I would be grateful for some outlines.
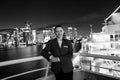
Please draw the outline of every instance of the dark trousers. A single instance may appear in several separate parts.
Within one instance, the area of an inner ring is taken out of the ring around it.
[[[55,75],[56,80],[73,80],[73,71],[66,73],[65,73],[61,70],[60,72],[56,74],[57,73],[54,73]]]

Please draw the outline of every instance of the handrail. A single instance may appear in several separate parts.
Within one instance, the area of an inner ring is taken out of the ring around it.
[[[103,67],[95,65],[90,65],[86,64],[86,66],[97,67],[97,68],[108,69],[120,72],[120,70],[118,70],[111,68]]]
[[[36,56],[38,57],[33,57],[20,59],[12,60],[0,62],[0,67],[2,67],[10,65],[17,64],[25,62],[34,61],[44,59],[42,56]],[[10,76],[6,77],[0,80],[5,80],[19,76],[23,75],[34,72],[46,69],[45,78],[48,76],[48,71],[50,67],[49,66],[49,61],[47,67],[42,68],[29,71],[17,74]]]
[[[42,68],[29,71],[18,74],[7,77],[0,79],[2,80],[6,80],[16,77],[30,73],[42,70],[51,68],[49,67],[44,67],[46,68]],[[44,77],[46,78],[48,75],[48,74]]]
[[[0,67],[6,66],[10,65],[17,64],[25,62],[34,61],[44,59],[42,56],[36,56],[38,57],[33,57],[20,59],[12,60],[0,62]]]
[[[87,44],[91,43],[94,44],[105,43],[103,44],[110,43],[120,43],[120,41],[97,41],[99,42],[94,41],[90,41],[85,44]]]
[[[108,56],[104,55],[95,54],[85,53],[81,53],[80,56],[91,57],[100,58],[104,59],[115,60],[120,61],[120,57],[110,56],[106,55]]]

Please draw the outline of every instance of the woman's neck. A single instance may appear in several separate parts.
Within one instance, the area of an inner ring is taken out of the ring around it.
[[[58,38],[56,39],[60,41],[62,40],[62,37],[60,37]]]

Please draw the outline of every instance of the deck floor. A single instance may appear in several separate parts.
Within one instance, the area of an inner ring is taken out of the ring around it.
[[[74,80],[84,80],[84,74],[80,72],[82,71],[78,70],[74,70],[73,79]],[[37,80],[56,80],[54,76],[55,75],[50,75],[46,78],[44,78],[44,77],[36,79]]]

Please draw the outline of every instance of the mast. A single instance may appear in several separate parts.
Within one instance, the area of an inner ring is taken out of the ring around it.
[[[92,30],[93,24],[90,24],[90,38],[92,42],[93,32],[93,28]]]
[[[93,32],[93,28],[92,30],[93,24],[90,24],[90,34],[94,33]]]

